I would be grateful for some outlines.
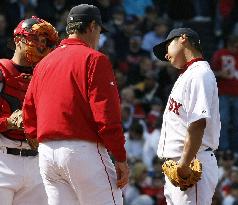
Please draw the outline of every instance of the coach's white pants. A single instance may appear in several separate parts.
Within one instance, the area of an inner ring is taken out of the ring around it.
[[[6,147],[13,148],[18,148],[31,149],[27,143],[21,143],[20,141],[16,141],[10,140],[4,137],[0,133],[0,204],[3,205],[47,205],[47,197],[42,180],[39,169],[38,160],[38,156],[27,157],[12,155],[6,153]]]
[[[123,203],[121,190],[116,187],[116,174],[114,166],[105,148],[99,144],[80,140],[74,141],[52,141],[40,143],[39,148],[39,160],[40,170],[48,197],[48,204],[51,205],[116,205],[122,205]]]
[[[180,189],[171,184],[167,177],[165,177],[166,183],[165,182],[164,193],[166,198],[167,204],[168,205],[211,205],[216,186],[218,182],[218,170],[217,161],[215,156],[213,152],[209,151],[204,151],[197,154],[197,158],[201,161],[202,165],[202,169],[203,171],[201,180],[194,186],[190,188],[185,191],[180,191]]]

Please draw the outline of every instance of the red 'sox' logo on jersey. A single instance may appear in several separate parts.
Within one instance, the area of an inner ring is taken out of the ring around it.
[[[172,98],[170,98],[169,101],[169,109],[168,107],[169,111],[173,111],[175,114],[179,115],[179,109],[182,105],[182,104],[177,102]]]

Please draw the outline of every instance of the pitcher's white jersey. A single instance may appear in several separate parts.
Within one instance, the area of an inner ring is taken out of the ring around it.
[[[207,61],[198,61],[190,65],[184,73],[180,75],[175,83],[170,95],[168,101],[164,114],[161,135],[159,142],[157,154],[161,158],[170,158],[181,157],[184,145],[185,137],[187,133],[187,129],[191,123],[202,118],[206,118],[206,127],[204,131],[204,135],[202,140],[202,144],[199,151],[204,150],[209,147],[214,150],[218,148],[220,132],[220,120],[219,109],[218,92],[216,80],[214,75]]]

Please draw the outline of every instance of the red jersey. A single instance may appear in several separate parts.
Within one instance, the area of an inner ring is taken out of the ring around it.
[[[223,95],[238,96],[238,54],[231,53],[228,49],[220,49],[213,55],[212,62],[212,67],[214,71],[221,71],[223,70],[228,72],[231,78],[227,78],[217,77],[217,81],[219,90],[219,95]]]
[[[126,160],[126,154],[124,146],[125,140],[122,128],[120,106],[119,97],[115,79],[111,64],[107,57],[101,53],[91,48],[84,42],[79,39],[73,38],[62,40],[61,45],[43,59],[34,69],[34,74],[26,95],[23,107],[24,124],[25,132],[32,138],[37,137],[39,142],[43,142],[49,140],[61,140],[80,139],[102,143],[113,155],[117,161],[122,161]]]
[[[31,75],[32,74],[27,74],[19,71],[16,67],[11,60],[5,59],[0,59],[0,74],[1,72],[0,79],[1,90],[0,101],[0,132],[6,137],[10,139],[23,141],[25,140],[25,136],[24,131],[18,130],[9,130],[8,127],[7,118],[17,109],[21,109],[26,91],[30,81]]]

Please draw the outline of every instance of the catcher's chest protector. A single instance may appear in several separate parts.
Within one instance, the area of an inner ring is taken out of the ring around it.
[[[0,70],[2,73],[3,77],[0,81],[3,81],[3,88],[0,94],[1,113],[1,116],[10,116],[15,110],[23,108],[22,107],[22,106],[25,94],[30,81],[30,75],[26,74],[21,74],[15,67],[9,59],[0,59]],[[6,137],[11,139],[20,140],[24,140],[25,138],[24,132],[20,130],[8,130],[4,132],[1,133]]]
[[[4,79],[4,85],[2,93],[4,95],[10,96],[17,99],[20,103],[22,105],[26,91],[30,81],[30,75],[20,73],[14,66],[11,61],[12,60],[4,59],[0,59],[1,69]],[[7,102],[10,104],[11,104],[11,102]],[[13,106],[15,105],[11,105],[9,106]]]

